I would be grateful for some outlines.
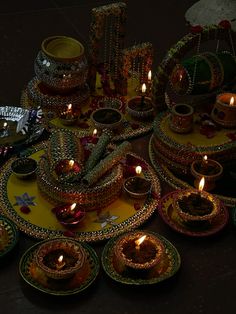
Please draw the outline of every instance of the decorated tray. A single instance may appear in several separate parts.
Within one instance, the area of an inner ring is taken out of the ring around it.
[[[146,198],[142,199],[137,199],[129,197],[125,192],[122,192],[118,199],[107,207],[100,210],[87,212],[83,220],[74,229],[67,229],[59,223],[53,211],[54,206],[49,202],[39,193],[36,178],[32,178],[28,180],[23,180],[16,177],[11,170],[11,164],[15,158],[10,159],[2,168],[0,182],[0,200],[2,213],[14,221],[20,230],[31,236],[41,239],[52,237],[65,235],[74,237],[78,240],[88,242],[106,239],[137,227],[147,220],[152,214],[157,206],[160,196],[160,183],[153,169],[141,157],[132,154],[139,164],[142,164],[143,170],[143,175],[152,182],[152,190]],[[45,143],[41,143],[32,148],[28,155],[38,161],[44,154]]]
[[[166,195],[161,199],[158,208],[158,212],[166,224],[167,224],[174,230],[178,232],[189,236],[196,237],[203,237],[212,235],[218,232],[223,229],[226,225],[229,219],[229,215],[228,211],[223,204],[222,204],[220,213],[218,215],[205,225],[205,224],[200,227],[196,227],[190,226],[183,222],[172,205],[175,193],[178,193],[178,190]]]
[[[53,295],[58,295],[62,296],[76,294],[86,289],[93,283],[97,276],[99,271],[99,260],[93,248],[83,242],[82,246],[87,254],[87,258],[85,264],[82,271],[80,270],[71,278],[62,280],[58,280],[50,279],[46,276],[42,270],[37,267],[35,260],[35,253],[40,244],[47,241],[47,240],[36,244],[31,247],[25,252],[21,258],[19,266],[19,270],[20,274],[24,281],[34,288],[45,293]]]
[[[12,221],[7,218],[3,216],[0,216],[0,258],[4,256],[12,250],[15,246],[18,241],[19,234],[16,226]]]
[[[174,173],[174,171],[169,168],[167,163],[157,156],[153,149],[153,134],[150,139],[149,146],[149,156],[152,164],[154,168],[157,172],[160,177],[172,187],[175,189],[182,189],[194,187],[194,178],[189,175],[183,175]],[[225,205],[231,207],[236,205],[236,198],[234,197],[235,193],[235,186],[236,170],[233,170],[232,165],[231,165],[228,171],[224,171],[224,175],[217,181],[216,189],[213,190],[212,193],[221,199]]]
[[[155,284],[163,281],[173,276],[177,272],[180,267],[181,261],[179,253],[176,249],[167,239],[160,235],[149,231],[145,231],[148,235],[148,233],[152,234],[160,239],[164,245],[165,249],[164,256],[160,262],[152,270],[148,277],[143,279],[141,275],[139,279],[137,272],[132,277],[131,273],[127,272],[120,273],[116,268],[114,262],[114,247],[119,237],[109,240],[105,246],[102,255],[102,265],[104,270],[107,274],[111,278],[116,281],[123,284],[134,285],[144,285]]]
[[[119,141],[136,137],[146,134],[152,130],[152,126],[153,118],[145,121],[138,121],[130,116],[126,111],[126,107],[128,99],[136,95],[135,87],[129,82],[128,89],[128,97],[103,96],[99,81],[97,85],[96,93],[89,98],[79,109],[81,113],[80,117],[75,125],[67,126],[62,123],[59,117],[59,113],[54,110],[49,110],[54,106],[50,103],[50,99],[47,98],[47,108],[43,109],[44,113],[43,121],[46,128],[50,130],[55,128],[68,129],[73,131],[80,137],[92,135],[95,127],[90,117],[91,113],[95,110],[104,107],[111,107],[119,110],[123,115],[122,125],[114,133],[113,141]],[[28,96],[27,89],[22,91],[21,100],[21,105],[26,108],[34,107],[41,104],[32,102]],[[62,103],[64,96],[56,95],[56,103]],[[77,103],[79,102],[72,99],[70,103]],[[66,102],[64,110],[69,102]]]

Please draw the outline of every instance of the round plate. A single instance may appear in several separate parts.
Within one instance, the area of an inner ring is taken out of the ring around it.
[[[1,216],[0,217],[0,258],[4,256],[12,250],[15,246],[18,241],[19,235],[19,234],[18,230],[16,226],[12,221],[5,217]]]
[[[35,253],[39,246],[40,245],[48,240],[36,244],[31,247],[25,252],[21,258],[19,265],[19,269],[21,277],[31,286],[36,289],[48,294],[55,295],[61,295],[59,296],[76,294],[84,290],[90,286],[96,278],[98,274],[99,270],[99,260],[97,255],[93,248],[88,245],[84,243],[81,244],[86,252],[87,256],[85,263],[85,267],[72,277],[66,280],[57,280],[49,279],[44,273],[44,272],[37,267],[35,261]]]
[[[176,212],[172,206],[173,201],[174,199],[174,195],[179,192],[178,190],[165,195],[159,202],[158,211],[160,215],[165,222],[167,224],[173,229],[178,232],[189,236],[196,237],[203,237],[212,235],[218,232],[225,227],[229,219],[229,215],[228,211],[222,203],[221,211],[209,224],[207,227],[198,228],[194,228],[187,225],[183,221]]]
[[[178,252],[174,246],[166,239],[162,236],[158,234],[148,231],[144,232],[152,234],[157,237],[163,242],[165,249],[165,254],[162,260],[157,266],[153,268],[151,273],[149,274],[148,278],[139,278],[136,272],[134,277],[130,275],[132,274],[126,273],[120,273],[116,270],[114,260],[114,247],[119,237],[109,240],[105,246],[102,255],[102,265],[104,270],[107,274],[111,278],[116,281],[123,284],[134,285],[146,285],[158,283],[171,277],[177,272],[180,267],[181,261],[180,256]]]
[[[126,195],[123,191],[119,198],[109,205],[101,210],[87,212],[85,218],[73,229],[67,229],[57,220],[53,210],[55,206],[45,199],[39,192],[36,179],[32,178],[23,182],[14,175],[11,170],[11,164],[14,158],[5,163],[0,174],[0,203],[3,213],[9,218],[14,221],[20,230],[29,235],[39,239],[45,239],[51,237],[56,237],[65,235],[73,237],[78,240],[88,242],[104,240],[135,228],[139,226],[147,220],[154,212],[158,204],[161,189],[159,180],[156,175],[154,170],[140,157],[132,153],[130,156],[138,163],[133,166],[142,165],[144,177],[148,179],[152,182],[152,192],[145,198],[140,200],[134,199]],[[44,155],[45,143],[41,143],[29,149],[28,156],[38,160]]]
[[[164,165],[162,161],[157,161],[153,150],[152,143],[153,135],[152,135],[149,142],[149,157],[152,164],[152,165],[158,174],[161,179],[163,180],[173,188],[176,189],[185,189],[194,188],[190,184],[184,181],[178,177],[165,165]],[[225,196],[217,194],[213,194],[216,196],[227,206],[231,207],[236,205],[236,198],[232,197]]]

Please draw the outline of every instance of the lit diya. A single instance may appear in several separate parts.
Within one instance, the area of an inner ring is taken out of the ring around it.
[[[47,241],[40,245],[36,253],[35,259],[37,265],[49,278],[56,279],[64,279],[72,277],[73,275],[81,269],[84,264],[85,258],[85,254],[84,250],[81,245],[77,242],[73,240],[66,238],[60,238],[58,239],[52,239]]]
[[[55,212],[56,216],[58,220],[63,226],[68,227],[72,227],[76,226],[84,219],[85,215],[85,211],[78,207],[76,203],[74,203],[71,205],[66,204],[54,208],[52,211]]]
[[[222,175],[223,173],[223,169],[222,165],[218,162],[212,159],[208,159],[207,155],[205,155],[202,160],[198,160],[194,161],[191,165],[191,172],[195,179],[194,183],[195,187],[198,187],[200,179],[204,176],[205,180],[205,183],[204,190],[209,191],[213,190],[215,188],[216,182]]]
[[[230,93],[223,93],[218,95],[217,96],[216,101],[212,110],[211,115],[212,119],[217,123],[222,126],[226,128],[231,128],[236,127],[236,94]]]
[[[67,110],[61,113],[60,116],[60,120],[63,125],[71,125],[75,124],[78,119],[79,115],[77,111],[76,113],[73,111],[72,104],[70,104],[67,106]]]
[[[76,161],[72,159],[71,160],[66,159],[62,160],[57,164],[55,168],[55,172],[58,178],[59,178],[62,180],[63,178],[69,181],[69,180],[75,178],[73,177],[80,175],[78,174],[82,172],[82,166]]]
[[[128,101],[126,110],[129,115],[134,118],[142,120],[148,119],[153,117],[154,110],[153,107],[151,99],[152,98],[146,97],[145,98],[146,88],[145,82],[142,86],[142,96],[136,96],[132,98]]]
[[[116,261],[117,266],[121,272],[127,269],[131,269],[141,271],[146,271],[151,269],[159,263],[163,256],[165,248],[163,244],[160,239],[155,236],[151,234],[140,231],[135,231],[122,235],[117,241],[114,248],[114,254]]]
[[[130,196],[134,198],[142,198],[146,196],[150,193],[152,185],[151,186],[151,181],[146,179],[145,178],[140,176],[142,171],[142,167],[141,166],[137,166],[135,169],[135,173],[138,175],[127,178],[124,182],[123,187],[126,193]]]
[[[91,119],[96,127],[100,129],[116,129],[120,127],[121,126],[123,117],[120,111],[117,109],[107,107],[105,108],[100,108],[94,111],[91,115]]]
[[[191,222],[210,221],[218,215],[220,211],[220,200],[216,197],[209,193],[203,191],[205,180],[203,176],[199,183],[199,189],[192,189],[180,190],[176,195],[173,202],[173,207],[181,218],[186,222]]]

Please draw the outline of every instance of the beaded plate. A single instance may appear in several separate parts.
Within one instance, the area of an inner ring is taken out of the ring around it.
[[[0,258],[4,256],[12,250],[15,246],[18,241],[19,235],[19,234],[18,230],[16,226],[12,221],[5,217],[1,216],[0,217]]]
[[[139,226],[149,218],[155,210],[158,204],[161,189],[159,180],[156,175],[154,170],[141,158],[132,153],[142,165],[143,169],[143,175],[152,182],[152,191],[145,199],[139,200],[128,197],[123,191],[118,199],[102,210],[87,212],[85,218],[73,229],[67,229],[60,224],[52,210],[55,206],[50,203],[39,193],[35,177],[30,180],[21,180],[15,177],[11,170],[11,163],[15,158],[10,159],[3,167],[0,176],[0,199],[1,209],[4,214],[14,221],[20,230],[29,235],[39,239],[43,239],[51,237],[63,236],[64,235],[74,237],[80,241],[92,242],[106,239],[135,228]],[[41,143],[32,148],[27,154],[38,161],[44,153],[45,143]]]
[[[162,198],[160,202],[158,207],[158,211],[160,215],[165,222],[167,224],[173,229],[178,232],[189,236],[196,237],[203,237],[212,235],[218,232],[223,229],[226,225],[229,219],[229,214],[227,209],[222,205],[220,213],[214,218],[207,225],[203,225],[200,227],[196,227],[190,226],[183,222],[183,221],[179,216],[174,209],[172,205],[175,193],[178,193],[178,190],[173,192],[169,193]]]
[[[36,244],[29,248],[22,256],[19,264],[19,268],[20,274],[24,281],[34,288],[48,294],[54,295],[58,295],[62,296],[76,294],[86,289],[93,283],[97,276],[99,271],[100,265],[98,257],[96,253],[93,248],[88,245],[84,243],[81,244],[87,255],[87,258],[85,262],[85,266],[81,269],[72,277],[68,279],[60,280],[49,279],[42,270],[41,270],[36,266],[35,257],[35,253],[39,246],[48,240],[41,242]]]
[[[157,237],[163,242],[165,249],[164,257],[162,259],[159,264],[152,269],[147,277],[143,278],[140,275],[140,279],[137,273],[133,276],[128,272],[119,273],[115,266],[114,259],[114,247],[119,237],[109,240],[105,246],[102,255],[102,264],[103,268],[109,277],[118,282],[123,284],[134,285],[146,285],[158,283],[171,277],[177,272],[180,267],[181,261],[180,256],[177,250],[167,239],[160,235],[149,231],[145,231],[145,233],[150,233]]]
[[[153,138],[153,134],[149,142],[149,155],[152,165],[157,172],[160,177],[161,178],[172,187],[175,189],[180,189],[192,188],[193,186],[179,177],[177,177],[161,160],[157,161],[157,159],[158,159],[153,150],[153,146],[152,142]],[[215,195],[221,199],[226,206],[235,206],[236,204],[236,198],[232,197],[225,196],[218,193],[216,195],[214,192],[214,196]]]

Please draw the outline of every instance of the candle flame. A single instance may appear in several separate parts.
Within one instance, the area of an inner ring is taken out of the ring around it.
[[[68,111],[71,111],[72,109],[72,104],[68,104],[67,109],[68,107]]]
[[[152,77],[152,73],[151,70],[149,70],[148,75],[148,81],[151,81]]]
[[[8,124],[6,123],[8,122],[4,122],[3,127],[6,128]]]
[[[135,170],[136,174],[141,174],[142,170],[142,167],[140,166],[136,166]]]
[[[62,263],[64,257],[62,256],[64,255],[60,255],[58,259],[58,263]]]
[[[74,165],[74,160],[70,160],[69,162],[69,166],[72,168]]]
[[[146,238],[146,235],[143,236],[139,238],[139,239],[135,241],[136,247],[136,248],[140,248],[139,247],[143,242]]]
[[[183,75],[181,73],[179,77],[179,82],[181,82],[183,77]]]
[[[233,96],[230,98],[230,104],[228,105],[233,106],[234,106],[234,102],[235,100]]]
[[[97,131],[96,127],[93,131],[93,136],[96,136],[98,131]]]
[[[205,162],[206,161],[207,161],[208,158],[206,154],[203,158]]]
[[[146,84],[144,82],[142,85],[142,93],[145,93],[146,91]]]
[[[70,207],[71,212],[73,210],[74,210],[77,204],[75,203],[73,203]]]
[[[202,177],[199,183],[199,189],[198,187],[199,191],[202,191],[204,187],[205,183],[205,179],[206,178]]]

